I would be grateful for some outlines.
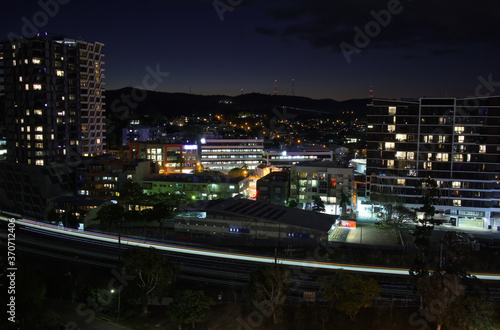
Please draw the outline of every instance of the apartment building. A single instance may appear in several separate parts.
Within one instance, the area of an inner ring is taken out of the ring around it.
[[[3,80],[2,85],[5,95],[7,152],[7,161],[42,166],[52,163],[77,159],[81,156],[97,156],[104,153],[105,144],[104,137],[105,127],[104,118],[104,65],[102,49],[104,45],[98,42],[91,43],[79,40],[71,40],[58,35],[44,33],[32,38],[24,38],[0,43],[1,68]]]
[[[497,228],[500,224],[500,96],[479,98],[425,98],[407,101],[383,100],[373,100],[368,113],[367,140],[367,189],[371,194],[384,192],[397,195],[404,204],[415,208],[419,207],[422,190],[420,186],[421,180],[430,178],[436,181],[439,192],[435,207],[438,213],[436,218],[460,226],[487,228]]]

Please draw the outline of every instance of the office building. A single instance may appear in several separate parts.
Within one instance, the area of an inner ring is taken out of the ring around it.
[[[429,178],[435,180],[438,188],[438,197],[434,205],[437,212],[436,219],[456,225],[487,228],[500,226],[500,97],[486,97],[461,99],[451,98],[424,98],[412,101],[374,100],[369,108],[367,132],[367,188],[370,194],[377,193],[396,194],[403,203],[410,207],[417,208],[421,206],[420,199],[422,195],[421,180]]]
[[[147,143],[129,143],[129,154],[131,158],[149,159],[157,163],[160,169],[160,172],[171,173],[190,173],[200,168],[198,162],[198,145],[194,144],[169,144]]]
[[[5,94],[7,150],[7,160],[11,162],[44,166],[52,163],[77,159],[81,156],[95,156],[103,154],[105,145],[104,136],[105,129],[104,116],[104,65],[102,52],[103,44],[98,42],[90,43],[84,41],[66,39],[61,36],[44,33],[32,38],[25,38],[2,42],[0,51],[2,59],[3,87]]]
[[[281,149],[265,149],[264,154],[265,164],[275,166],[279,168],[288,168],[300,162],[323,160],[333,161],[333,151],[325,147],[319,146],[310,146],[299,146],[293,147],[289,146]]]
[[[254,170],[257,166],[263,162],[263,139],[202,139],[201,144],[201,157],[200,161],[202,166],[206,169],[213,171],[229,172],[232,168],[241,168],[245,165],[248,170]]]

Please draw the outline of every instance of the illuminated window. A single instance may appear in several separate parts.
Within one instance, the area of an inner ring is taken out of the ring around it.
[[[19,82],[22,82],[22,77],[19,77]]]
[[[30,88],[29,89],[29,84],[25,84],[25,90],[29,90]]]
[[[479,148],[479,152],[482,153],[486,153],[486,145],[480,145]]]
[[[33,62],[33,64],[40,64],[41,63],[40,59],[35,59],[34,57]]]
[[[64,75],[64,71],[60,70],[56,70],[56,75],[60,77],[63,77]]]
[[[396,130],[396,126],[394,125],[388,125],[388,132],[394,132]]]
[[[397,179],[397,184],[399,185],[403,185],[404,186],[405,185],[405,181],[407,180],[404,179]]]
[[[454,129],[455,133],[459,133],[459,134],[464,132],[465,128],[460,126],[456,126]]]
[[[385,150],[393,150],[395,147],[395,143],[391,142],[385,142]]]
[[[453,182],[452,183],[452,188],[461,188],[461,182],[455,181]]]
[[[389,168],[393,168],[394,166],[394,160],[387,160],[387,167]]]
[[[44,166],[42,165],[44,165],[44,161],[42,160],[36,160],[36,165]]]
[[[41,134],[36,134],[35,136],[35,140],[43,140],[43,135]]]
[[[396,134],[396,140],[399,141],[405,141],[407,139],[407,135],[405,134]]]
[[[34,90],[41,90],[42,88],[41,84],[34,84],[33,87]]]
[[[25,59],[24,62],[26,64],[28,64],[28,59]]]
[[[464,136],[458,136],[458,141],[459,143],[463,143],[464,141]]]
[[[35,129],[36,132],[43,132],[43,126],[37,126]]]
[[[28,108],[26,111],[26,115],[29,116],[30,115],[30,111]]]
[[[453,200],[453,206],[461,206],[461,200]]]
[[[391,115],[395,115],[396,113],[396,107],[388,107],[388,114]]]
[[[13,66],[16,66],[16,60],[13,60]]]

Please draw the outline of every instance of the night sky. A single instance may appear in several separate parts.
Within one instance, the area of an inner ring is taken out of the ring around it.
[[[476,90],[480,83],[478,76],[500,82],[500,4],[494,0],[386,1],[349,0],[344,1],[306,0],[273,1],[243,0],[197,1],[193,0],[107,1],[59,0],[58,12],[44,22],[41,6],[35,1],[11,1],[3,6],[0,18],[0,33],[4,39],[11,33],[22,35],[28,22],[33,23],[38,18],[38,32],[60,33],[70,38],[104,42],[105,46],[106,89],[115,89],[128,86],[141,87],[147,66],[171,73],[154,90],[169,92],[189,92],[190,88],[193,94],[216,94],[239,95],[240,91],[273,94],[274,80],[278,80],[278,94],[291,95],[291,79],[295,78],[295,95],[317,98],[331,98],[339,100],[367,97],[372,84],[375,97],[399,98],[403,97],[446,96],[460,97],[500,93],[500,85]],[[364,32],[368,23],[369,40],[360,38],[355,43],[355,27]],[[358,47],[349,55],[349,64],[340,47],[341,43],[347,47]],[[381,14],[382,25],[376,22],[372,14],[383,10],[391,16]],[[223,21],[215,8],[214,2],[222,13]],[[57,0],[42,0],[43,3],[52,3]]]

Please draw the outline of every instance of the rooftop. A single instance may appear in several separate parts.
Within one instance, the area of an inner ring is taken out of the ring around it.
[[[300,227],[327,232],[335,222],[338,216],[334,216],[311,211],[307,211],[296,208],[286,207],[265,202],[242,199],[219,199],[217,200],[199,201],[180,207],[179,211],[190,212],[197,211],[222,213],[234,216],[251,218],[268,221],[281,223],[285,225]]]

